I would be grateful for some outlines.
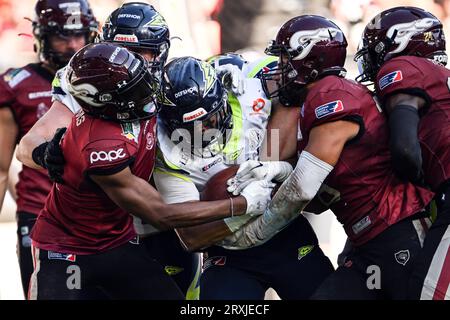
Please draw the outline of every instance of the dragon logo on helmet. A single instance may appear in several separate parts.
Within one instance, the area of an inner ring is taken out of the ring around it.
[[[292,36],[289,42],[291,48],[300,52],[301,53],[292,59],[295,60],[300,60],[305,58],[309,54],[311,50],[318,42],[325,41],[335,38],[338,33],[342,33],[339,29],[333,28],[320,28],[313,30],[306,30],[295,32]]]
[[[392,39],[398,46],[395,50],[391,51],[391,55],[392,54],[398,53],[404,50],[413,36],[419,33],[422,33],[434,25],[432,24],[439,23],[435,19],[429,18],[425,18],[417,20],[407,23],[402,23],[391,26],[388,30],[386,34],[387,37]]]

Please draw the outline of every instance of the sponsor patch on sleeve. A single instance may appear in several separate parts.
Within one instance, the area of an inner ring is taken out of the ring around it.
[[[315,114],[317,119],[320,119],[331,114],[333,114],[344,110],[344,105],[342,101],[341,100],[337,100],[337,101],[330,102],[320,106],[315,109]]]
[[[402,72],[399,70],[387,74],[380,79],[379,82],[379,86],[380,90],[382,90],[392,84],[403,80]]]

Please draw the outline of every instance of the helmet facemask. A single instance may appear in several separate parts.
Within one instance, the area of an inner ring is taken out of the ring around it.
[[[191,153],[199,157],[211,156],[215,155],[223,149],[231,134],[232,124],[232,114],[230,105],[229,105],[226,92],[212,112],[207,113],[200,105],[193,113],[185,114],[183,123],[176,121],[163,121],[168,130],[170,135],[178,137],[183,137],[183,141],[189,144]],[[196,114],[206,113],[204,117],[189,121],[190,116],[195,118]]]
[[[298,56],[303,51],[302,47],[299,47],[295,50],[290,49],[286,46],[277,44],[273,40],[266,49],[265,52],[266,54],[279,57],[278,66],[265,73],[262,73],[261,77],[263,89],[268,98],[271,99],[278,97],[281,103],[286,106],[293,106],[298,105],[301,101],[302,94],[306,87],[306,83],[298,80],[298,74],[292,62],[294,57]],[[275,90],[270,91],[268,81],[275,81],[277,86]],[[313,81],[313,77],[311,77],[311,81]]]

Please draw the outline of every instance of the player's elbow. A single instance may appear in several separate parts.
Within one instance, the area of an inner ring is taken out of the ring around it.
[[[26,161],[26,154],[27,147],[26,149],[27,141],[27,136],[25,135],[21,140],[16,150],[16,159],[22,163],[25,163]]]

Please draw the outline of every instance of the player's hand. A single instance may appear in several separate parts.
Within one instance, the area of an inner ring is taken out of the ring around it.
[[[249,184],[254,181],[264,180],[269,182],[273,181],[282,182],[290,175],[293,169],[291,165],[287,162],[281,161],[269,161],[265,162],[254,160],[249,160],[241,164],[235,176],[227,181],[228,186],[227,191],[234,195],[238,195]]]
[[[218,76],[221,80],[224,85],[226,89],[230,90],[237,95],[241,95],[245,93],[246,85],[245,76],[242,72],[237,66],[230,64],[226,64],[219,66],[215,69]]]
[[[263,214],[271,199],[271,193],[276,184],[269,181],[263,180],[258,181],[254,181],[247,185],[247,187],[242,190],[241,195],[246,198],[247,203],[247,207],[246,214],[253,216]]]
[[[56,131],[51,141],[49,141],[45,150],[44,157],[44,162],[46,167],[48,171],[49,178],[53,181],[59,183],[63,183],[62,176],[64,172],[64,168],[65,160],[62,151],[60,147],[60,142],[67,128],[60,128],[56,130]]]

